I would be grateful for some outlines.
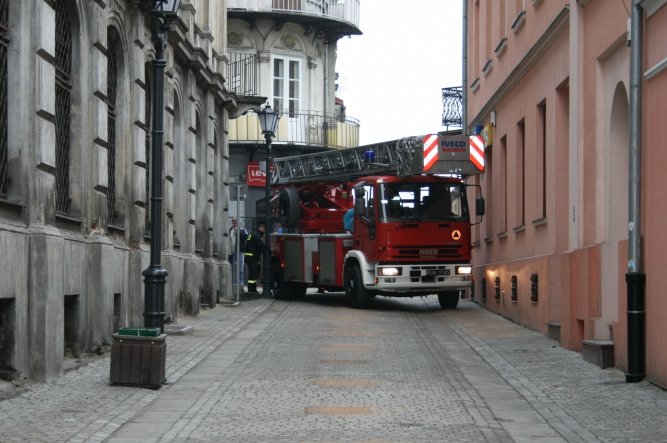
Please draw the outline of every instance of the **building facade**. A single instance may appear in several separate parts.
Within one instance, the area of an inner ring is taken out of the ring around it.
[[[81,353],[105,351],[118,327],[143,325],[144,297],[143,271],[149,266],[150,223],[162,223],[162,265],[168,272],[165,294],[166,322],[175,322],[184,315],[197,315],[202,302],[213,306],[218,298],[231,294],[226,242],[228,201],[228,115],[239,107],[239,98],[225,89],[226,54],[226,8],[224,0],[183,0],[168,38],[164,84],[163,189],[162,220],[150,220],[151,112],[153,85],[151,62],[156,57],[150,29],[149,10],[153,2],[129,0],[0,0],[0,311],[0,366],[6,379],[23,375],[40,381],[60,374],[67,360]]]
[[[487,213],[483,222],[474,229],[475,299],[491,310],[538,331],[555,336],[566,348],[582,351],[585,357],[613,349],[613,366],[627,370],[627,293],[625,276],[628,271],[629,192],[630,72],[629,21],[635,1],[608,2],[603,0],[467,0],[467,118],[470,132],[484,128],[487,139],[487,173],[478,179],[487,200]],[[667,19],[667,1],[641,1],[644,34],[642,68],[643,105],[641,183],[641,229],[646,278],[646,372],[650,380],[667,387],[667,358],[662,350],[667,339],[667,329],[659,319],[667,306],[661,290],[667,283],[660,256],[667,237],[660,225],[666,210],[661,197],[665,179],[659,168],[665,164],[665,135],[658,120],[664,114],[667,89],[667,51],[664,42]]]
[[[241,217],[243,224],[250,229],[265,216],[264,165],[266,158],[266,145],[255,111],[245,112],[252,107],[256,111],[266,103],[281,114],[272,149],[273,157],[295,155],[299,153],[358,146],[359,140],[359,121],[346,115],[343,102],[336,97],[336,74],[335,70],[337,43],[341,37],[361,34],[359,27],[360,0],[227,0],[228,23],[227,46],[229,59],[228,88],[246,102],[255,104],[239,107],[239,116],[233,115],[229,125],[230,179],[235,190],[231,197],[230,213]]]

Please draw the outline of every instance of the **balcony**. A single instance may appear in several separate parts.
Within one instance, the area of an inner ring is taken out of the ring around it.
[[[346,35],[360,35],[359,23],[360,9],[360,0],[227,0],[227,13],[228,19],[240,19],[252,22],[262,18],[274,20],[280,22],[290,21],[304,24],[306,29],[312,28],[334,40]]]
[[[452,126],[452,129],[461,129],[463,120],[463,98],[462,87],[454,87],[442,88],[443,113],[442,116],[442,125],[446,127],[448,132]]]
[[[229,91],[238,95],[253,96],[258,96],[258,83],[259,61],[258,55],[229,52],[229,63],[227,66],[227,76],[226,74],[227,84],[226,86]]]
[[[300,112],[285,113],[281,115],[273,144],[278,145],[282,144],[296,146],[302,146],[312,148],[320,148],[339,149],[359,146],[359,124],[358,120],[340,115],[324,115],[320,113],[304,111]],[[230,144],[243,144],[256,145],[265,143],[265,138],[262,134],[257,114],[250,112],[229,122],[229,133],[228,138]]]

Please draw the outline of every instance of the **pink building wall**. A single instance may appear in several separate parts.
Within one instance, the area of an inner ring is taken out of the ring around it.
[[[642,135],[643,154],[643,197],[644,267],[647,276],[646,291],[647,329],[647,375],[663,386],[667,386],[667,289],[667,275],[665,271],[667,244],[667,199],[665,195],[667,188],[667,132],[665,128],[665,116],[667,116],[667,70],[660,70],[666,68],[667,52],[667,6],[663,6],[646,20],[644,54],[644,73],[649,72],[644,81],[643,131]]]
[[[623,371],[627,363],[626,286],[628,223],[629,80],[630,56],[626,33],[631,2],[557,0],[539,1],[468,0],[468,100],[467,119],[471,133],[478,126],[495,122],[491,146],[487,148],[487,172],[480,180],[487,203],[487,215],[474,233],[475,298],[487,308],[545,334],[560,326],[560,343],[569,349],[582,350],[582,340],[613,340],[616,366]],[[647,281],[647,371],[650,379],[667,386],[667,354],[661,351],[667,343],[667,324],[659,322],[661,313],[667,311],[667,297],[661,297],[661,288],[667,287],[667,276],[659,271],[667,235],[661,227],[667,213],[662,190],[667,188],[660,166],[667,165],[666,137],[659,121],[666,113],[667,74],[660,72],[644,83],[643,227]],[[667,62],[667,8],[655,1],[657,12],[646,19],[645,51],[646,68]],[[536,274],[538,281],[538,297],[531,297],[531,279]],[[513,276],[516,280],[516,301],[513,297]],[[482,300],[483,285],[486,290],[486,300]]]

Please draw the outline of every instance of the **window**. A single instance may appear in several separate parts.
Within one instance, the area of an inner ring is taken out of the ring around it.
[[[517,190],[516,194],[517,198],[517,212],[516,216],[517,220],[516,227],[524,226],[525,222],[525,212],[526,190],[525,151],[525,121],[523,118],[517,125],[517,155],[516,162],[517,168],[515,176],[517,179]]]
[[[107,68],[107,96],[106,98],[108,111],[107,160],[107,225],[113,225],[116,220],[116,197],[115,174],[116,140],[116,94],[118,73],[117,68],[119,46],[118,43],[118,34],[111,29],[108,35]]]
[[[193,196],[195,204],[194,213],[192,216],[195,221],[195,253],[200,254],[204,252],[205,243],[204,214],[205,206],[202,201],[205,196],[204,186],[205,178],[204,174],[205,162],[205,151],[204,136],[202,124],[202,120],[200,112],[196,110],[195,117],[195,136],[196,146],[194,159],[190,159],[192,173],[197,177],[194,177],[195,189],[190,189],[190,192]]]
[[[56,78],[55,91],[56,95],[55,112],[56,146],[56,166],[55,170],[56,186],[56,212],[63,215],[68,215],[70,208],[69,174],[70,164],[70,133],[72,81],[71,77],[72,57],[72,37],[70,17],[66,7],[65,0],[59,0],[55,2],[56,28],[55,58]]]
[[[8,178],[7,172],[8,154],[7,121],[7,65],[8,31],[8,0],[0,0],[0,197],[6,196],[7,192]]]
[[[292,117],[299,111],[301,98],[301,73],[300,62],[294,59],[280,58],[274,58],[273,63],[273,108]]]
[[[463,218],[468,219],[467,204],[465,200],[465,191],[461,189],[459,185],[441,182],[417,183],[407,182],[409,183],[390,183],[381,185],[382,196],[380,210],[383,221],[393,221],[409,219],[424,221],[439,221]]]
[[[499,162],[499,169],[498,173],[500,174],[499,181],[498,198],[499,196],[499,220],[500,226],[498,227],[500,235],[507,232],[507,219],[508,199],[507,192],[508,186],[507,151],[507,140],[505,136],[500,139]]]
[[[546,218],[546,212],[546,148],[547,116],[547,110],[546,101],[544,101],[538,105],[537,113],[538,117],[537,126],[537,162],[536,169],[538,172],[536,187],[537,191],[538,202],[539,218]]]
[[[496,188],[494,185],[494,178],[495,170],[497,166],[494,157],[494,148],[492,146],[486,148],[485,153],[485,165],[486,163],[485,172],[483,175],[484,186],[486,195],[486,207],[485,228],[486,230],[484,239],[488,241],[494,233],[494,221],[497,216],[494,205]]]

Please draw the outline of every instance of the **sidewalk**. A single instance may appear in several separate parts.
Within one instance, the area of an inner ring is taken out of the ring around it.
[[[167,341],[166,385],[157,390],[109,385],[110,354],[98,357],[86,357],[88,364],[66,372],[60,377],[44,383],[28,383],[19,387],[7,382],[0,384],[0,398],[14,396],[0,402],[0,442],[21,441],[102,441],[139,412],[205,358],[221,344],[243,328],[271,304],[273,300],[241,296],[242,303],[235,307],[227,307],[221,304],[212,309],[202,309],[198,317],[181,319],[179,324],[195,326],[192,333],[184,335],[168,335]]]
[[[110,355],[95,357],[89,363],[49,382],[28,384],[13,397],[0,402],[0,441],[108,441],[112,442],[191,441],[244,441],[239,436],[259,435],[254,441],[352,441],[411,441],[400,436],[439,436],[418,441],[449,441],[440,430],[448,425],[467,441],[495,441],[508,432],[515,441],[533,441],[536,435],[552,437],[541,441],[667,441],[667,392],[647,382],[625,384],[623,372],[611,368],[603,370],[583,360],[580,354],[565,350],[548,337],[522,327],[464,300],[456,311],[440,311],[435,297],[377,303],[372,310],[350,310],[340,296],[323,302],[308,300],[296,304],[245,296],[238,306],[202,310],[198,317],[180,320],[180,326],[194,326],[192,334],[167,336],[166,384],[157,390],[109,385]],[[311,415],[306,411],[313,401],[324,404],[375,405],[369,409],[332,407]],[[320,435],[310,428],[314,423],[326,430]],[[394,417],[407,415],[414,419],[398,423]],[[340,410],[355,412],[353,416],[337,415]],[[0,393],[15,389],[5,384]],[[483,432],[486,438],[473,437]]]

